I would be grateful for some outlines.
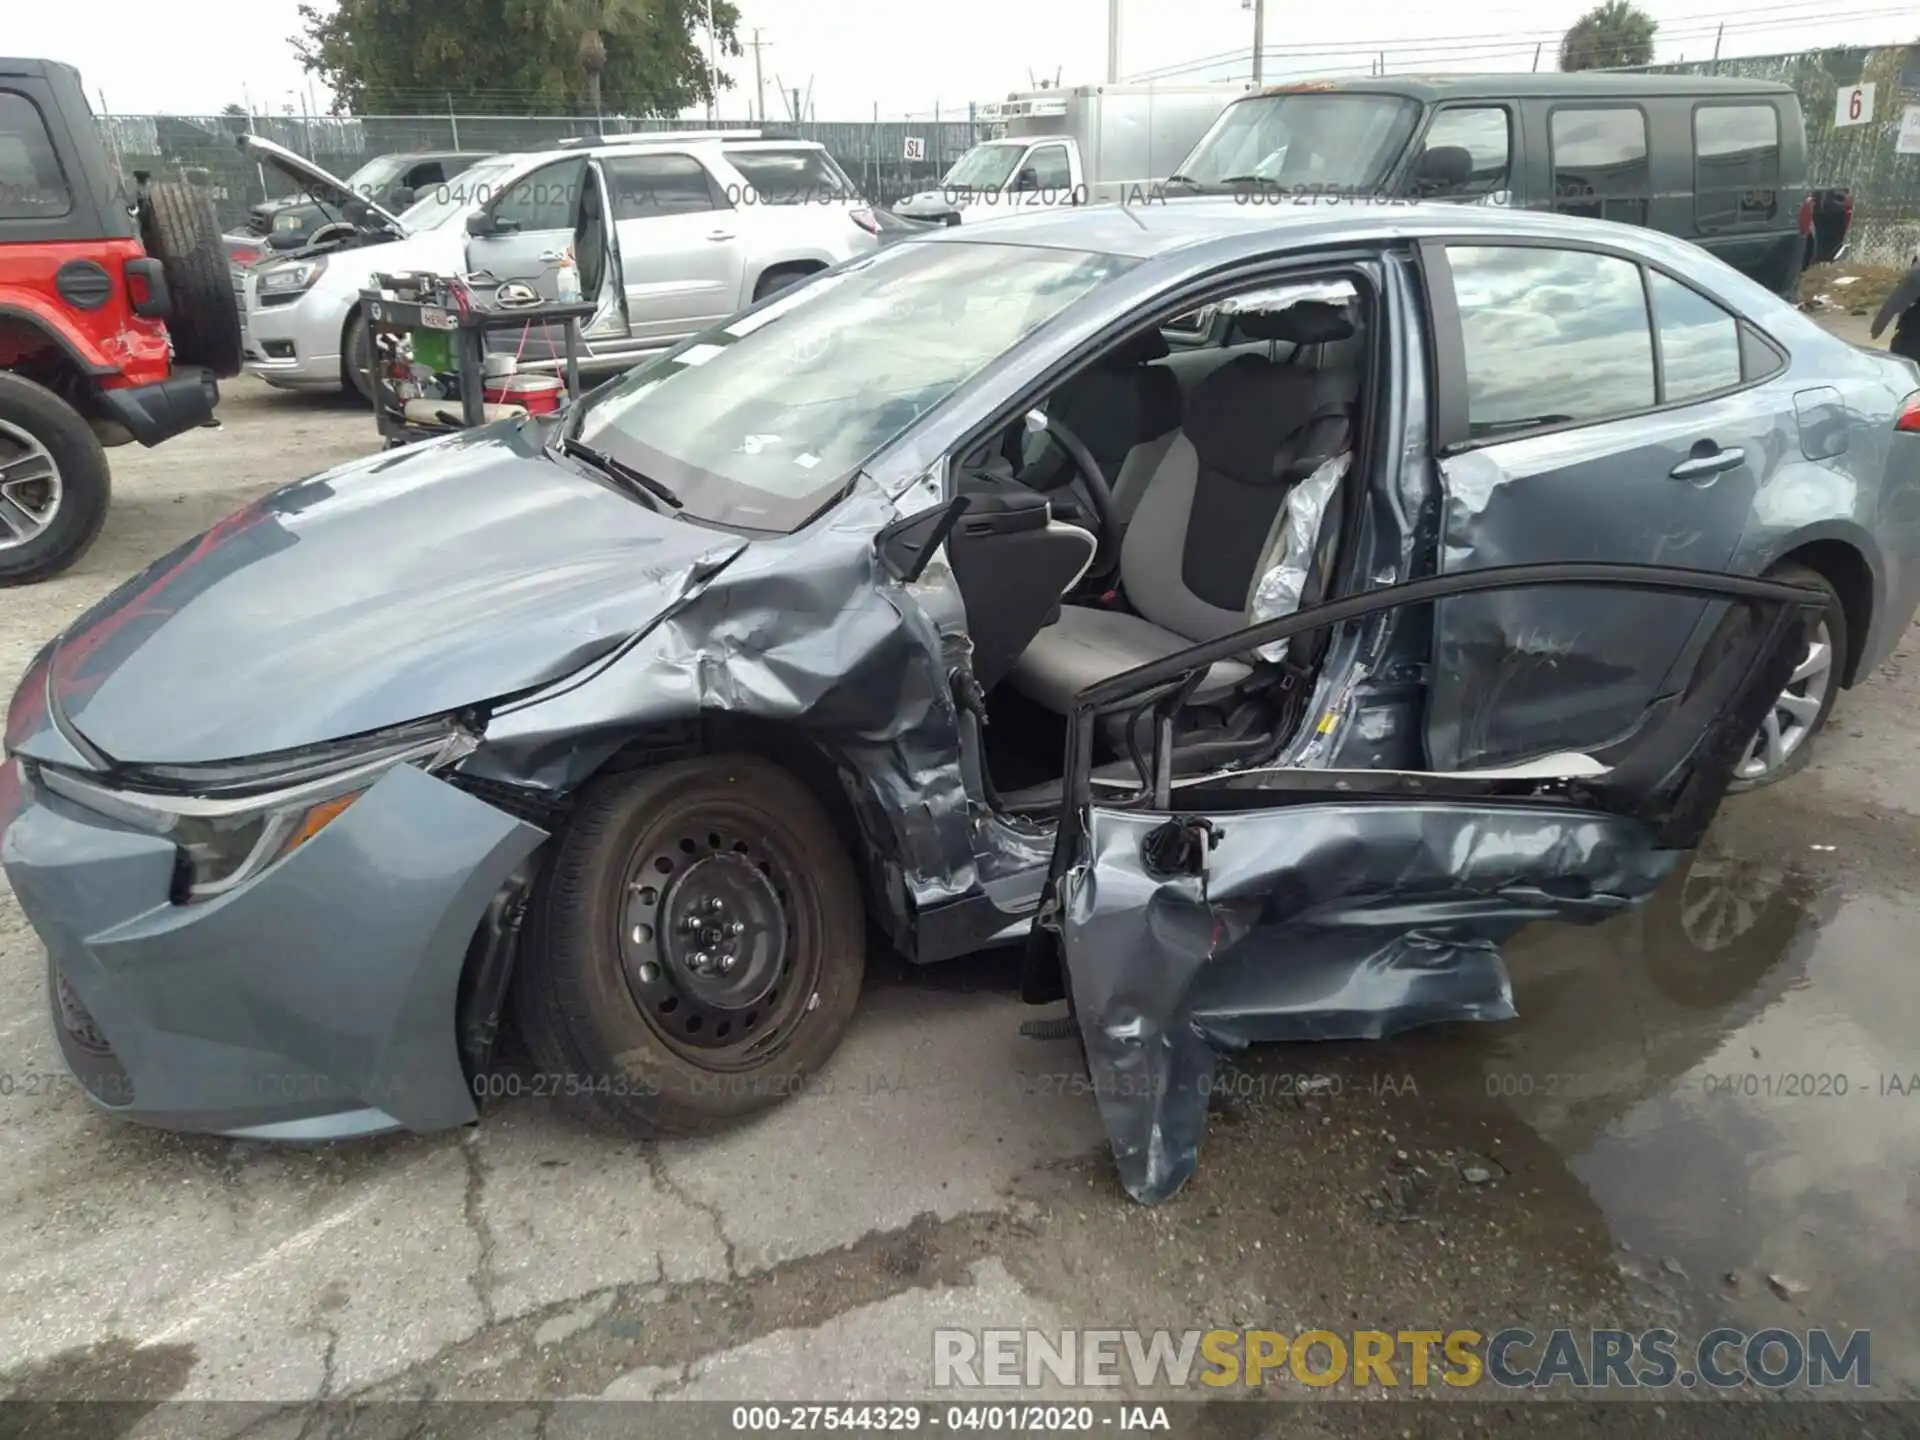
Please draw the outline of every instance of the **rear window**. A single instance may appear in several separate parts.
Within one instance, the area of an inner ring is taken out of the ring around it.
[[[1562,213],[1641,225],[1646,224],[1650,182],[1646,117],[1636,106],[1583,109],[1560,108],[1550,115],[1549,133],[1555,209]]]
[[[1696,220],[1703,231],[1770,223],[1778,218],[1781,169],[1781,139],[1778,113],[1772,105],[1699,105],[1694,113]]]
[[[45,122],[34,102],[19,92],[0,90],[0,220],[35,220],[64,216],[71,210],[71,195]]]

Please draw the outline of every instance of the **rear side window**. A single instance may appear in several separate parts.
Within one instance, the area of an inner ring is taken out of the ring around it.
[[[1614,107],[1594,109],[1555,109],[1550,116],[1549,135],[1554,188],[1554,209],[1562,213],[1642,225],[1646,224],[1650,182],[1646,117],[1638,108]]]
[[[709,211],[717,208],[708,172],[696,159],[687,155],[653,155],[603,158],[602,163],[616,220],[642,219]]]
[[[37,220],[64,216],[71,210],[71,194],[43,118],[34,102],[18,92],[0,90],[0,220]]]
[[[1681,401],[1733,388],[1743,382],[1739,321],[1716,303],[1667,275],[1649,270],[1648,283],[1659,340],[1666,402]]]
[[[728,150],[724,157],[741,174],[754,193],[750,196],[728,196],[737,206],[755,202],[772,205],[818,203],[852,198],[852,185],[825,151],[806,149],[785,150]]]
[[[1777,111],[1770,105],[1699,105],[1694,112],[1696,220],[1702,231],[1769,223],[1778,218],[1781,165],[1780,123]]]
[[[1491,439],[1557,425],[1598,421],[1647,409],[1656,403],[1654,348],[1640,266],[1628,260],[1582,251],[1516,246],[1449,246],[1448,254],[1463,333],[1470,438]]]

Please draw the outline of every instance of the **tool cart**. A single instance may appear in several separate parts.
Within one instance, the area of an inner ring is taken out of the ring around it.
[[[377,274],[374,288],[360,292],[372,342],[374,407],[384,447],[390,449],[518,413],[544,413],[579,395],[580,326],[595,313],[592,302],[545,302],[525,285],[477,285],[466,279],[424,274]],[[521,372],[517,365],[531,347],[536,358],[561,361],[563,378]],[[519,332],[517,350],[489,349],[488,335]],[[502,296],[524,303],[499,303]]]

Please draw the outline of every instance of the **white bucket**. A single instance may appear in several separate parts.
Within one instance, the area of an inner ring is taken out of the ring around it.
[[[504,380],[517,372],[517,358],[513,355],[495,352],[487,354],[484,360],[483,373],[484,378],[489,384]]]

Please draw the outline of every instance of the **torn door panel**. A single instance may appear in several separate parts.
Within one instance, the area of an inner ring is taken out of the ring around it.
[[[1091,812],[1090,863],[1069,873],[1066,884],[1065,962],[1099,1107],[1128,1193],[1149,1204],[1172,1197],[1194,1171],[1217,1054],[1256,1042],[1375,1038],[1439,1021],[1509,1019],[1515,1014],[1498,944],[1531,919],[1599,921],[1651,894],[1676,861],[1639,822],[1547,807],[1309,805],[1222,818],[1203,875],[1154,876],[1144,851],[1165,818],[1096,808]]]

